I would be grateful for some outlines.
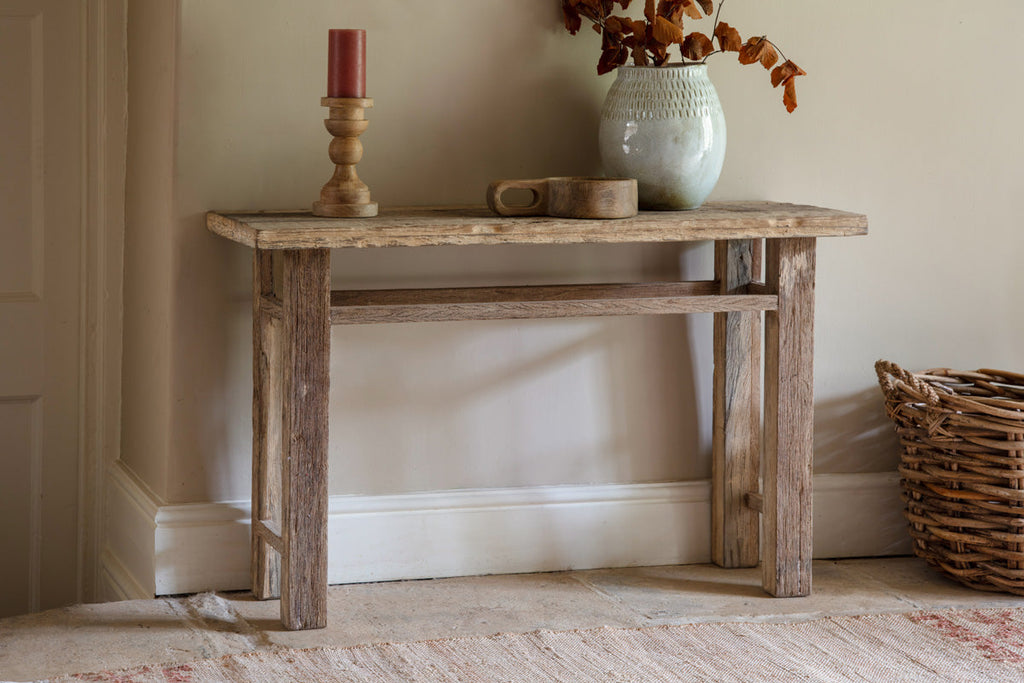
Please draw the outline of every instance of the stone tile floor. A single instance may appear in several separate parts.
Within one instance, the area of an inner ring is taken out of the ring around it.
[[[173,663],[263,649],[327,647],[551,629],[560,630],[606,626],[628,627],[713,621],[791,621],[834,615],[900,612],[948,607],[1024,606],[1024,597],[974,591],[939,576],[914,557],[814,562],[814,594],[805,598],[774,599],[762,592],[757,569],[726,570],[706,565],[673,566],[494,576],[333,586],[329,590],[329,626],[317,631],[288,632],[279,626],[279,601],[255,602],[248,593],[219,593],[75,606],[0,620],[0,681],[28,681],[57,675],[160,663]]]

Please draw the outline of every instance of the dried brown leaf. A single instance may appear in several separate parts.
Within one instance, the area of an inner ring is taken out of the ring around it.
[[[648,22],[653,23],[657,15],[656,9],[655,0],[646,0],[645,5],[644,15]]]
[[[632,23],[619,17],[614,16],[610,16],[604,21],[605,30],[622,37],[624,34],[632,31]]]
[[[713,0],[698,0],[704,12],[707,16],[711,16],[714,12],[714,4]]]
[[[694,19],[700,19],[704,17],[696,4],[695,0],[684,0],[683,5],[683,11],[690,17]]]
[[[623,23],[627,25],[632,34],[624,39],[623,43],[631,52],[634,65],[642,66],[650,64],[646,49],[647,45],[647,25],[644,21],[634,20],[627,18],[623,18]]]
[[[571,35],[575,35],[581,27],[582,22],[581,17],[576,7],[577,2],[573,0],[562,0],[562,8],[564,25]]]
[[[581,15],[595,21],[599,20],[605,16],[605,14],[601,0],[576,0],[576,7]]]
[[[694,19],[701,19],[703,16],[696,4],[695,0],[660,0],[658,4],[657,15],[662,16],[681,26],[683,14]]]
[[[715,29],[715,36],[718,40],[720,49],[724,51],[732,51],[739,52],[743,46],[742,38],[737,30],[725,22],[719,22]]]
[[[684,41],[685,35],[681,28],[664,17],[658,16],[653,25],[653,39],[659,43],[666,45],[676,43],[680,44]]]
[[[777,87],[781,84],[785,83],[791,79],[801,75],[806,75],[806,72],[790,60],[786,61],[771,71],[771,80],[773,87]]]
[[[607,50],[615,48],[621,45],[623,36],[620,34],[616,34],[606,30],[602,32],[602,50]]]
[[[795,87],[795,79],[792,77],[786,80],[783,99],[783,102],[788,112],[791,113],[797,108],[797,103]]]
[[[649,64],[649,59],[646,51],[645,42],[638,40],[636,36],[630,36],[623,44],[627,46],[631,51],[633,63],[638,66],[644,66]]]
[[[659,0],[656,12],[657,16],[663,17],[681,28],[683,27],[683,15],[684,13],[682,0]]]
[[[603,50],[598,65],[598,74],[601,75],[609,72],[626,63],[629,57],[629,51],[622,43],[618,43]]]
[[[702,60],[709,54],[715,50],[712,42],[705,34],[698,32],[693,32],[684,39],[682,46],[682,54],[684,58],[696,61]]]
[[[667,50],[668,46],[666,45],[656,43],[652,45],[649,41],[648,46],[654,65],[660,66],[667,62],[669,58]]]
[[[759,61],[765,69],[771,69],[778,60],[778,56],[777,52],[770,42],[763,37],[752,37],[743,46],[739,52],[739,61],[743,64],[752,64]]]

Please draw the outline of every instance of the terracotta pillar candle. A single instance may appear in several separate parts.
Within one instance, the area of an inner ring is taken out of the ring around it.
[[[327,96],[334,98],[365,98],[365,29],[329,29],[328,67],[328,85]]]

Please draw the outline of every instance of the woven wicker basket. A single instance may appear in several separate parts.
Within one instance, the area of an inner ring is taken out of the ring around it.
[[[902,449],[900,470],[905,511],[916,554],[938,570],[973,588],[1024,595],[1024,375],[987,369],[971,372],[937,369],[913,374],[888,361],[878,361],[875,366],[889,417],[894,421]]]

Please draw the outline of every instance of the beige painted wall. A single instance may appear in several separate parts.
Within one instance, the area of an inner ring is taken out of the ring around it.
[[[493,178],[597,173],[595,142],[599,106],[613,76],[595,76],[599,38],[588,32],[572,38],[561,28],[557,3],[348,1],[181,0],[180,23],[164,18],[170,3],[132,2],[130,70],[131,143],[126,270],[124,460],[167,502],[243,499],[249,492],[250,303],[248,250],[207,234],[202,213],[211,208],[283,208],[309,205],[329,172],[319,99],[325,88],[326,28],[348,26],[369,30],[367,94],[375,98],[360,172],[382,205],[478,202]],[[732,0],[723,16],[745,34],[765,31],[811,74],[800,82],[800,109],[788,116],[760,67],[742,67],[729,58],[712,58],[711,72],[726,110],[730,147],[716,199],[762,198],[824,205],[868,213],[872,230],[868,238],[825,240],[820,244],[816,349],[816,469],[823,473],[891,470],[896,457],[870,367],[881,356],[915,367],[939,365],[1024,368],[1024,318],[1018,315],[1024,248],[1014,204],[1024,143],[1018,125],[1024,65],[1014,54],[1011,31],[1024,20],[1024,5],[1000,0],[969,14],[962,3],[890,4],[884,9],[811,0],[770,3]],[[378,493],[470,487],[701,479],[709,475],[710,319],[694,318],[577,320],[335,328],[332,337],[331,493]],[[334,254],[334,286],[429,285],[710,276],[708,247],[596,247],[393,250]]]

